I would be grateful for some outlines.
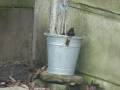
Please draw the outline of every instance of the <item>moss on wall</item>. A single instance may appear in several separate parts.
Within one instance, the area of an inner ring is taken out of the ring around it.
[[[15,4],[16,7],[33,7],[34,6],[34,2],[36,1],[32,0],[17,0]]]
[[[33,7],[34,6],[34,2],[36,1],[32,0],[0,0],[0,7],[5,7],[3,8],[8,7]]]
[[[78,3],[82,3],[85,4],[99,8],[107,10],[118,13],[120,14],[120,0],[71,0]]]
[[[0,6],[2,7],[6,6],[10,7],[11,5],[11,0],[0,0]]]

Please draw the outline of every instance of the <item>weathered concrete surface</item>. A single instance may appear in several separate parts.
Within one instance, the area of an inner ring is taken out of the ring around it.
[[[26,8],[11,8],[3,9],[5,8],[0,8],[0,64],[12,62],[11,63],[18,61],[23,62],[31,60],[32,50],[32,40],[33,24],[33,9],[29,8],[25,9]]]
[[[13,0],[14,4],[14,5],[11,6],[22,7],[34,7],[34,4],[35,0]]]
[[[0,7],[33,7],[34,5],[34,0],[0,0]]]
[[[116,20],[102,16],[87,12],[81,11],[79,13],[79,10],[71,9],[69,12],[68,16],[69,16],[68,22],[72,22],[68,24],[71,26],[74,26],[78,35],[83,36],[83,40],[81,49],[80,56],[78,63],[77,71],[84,74],[85,75],[92,76],[98,79],[101,79],[106,82],[112,83],[113,85],[113,88],[111,88],[110,89],[111,85],[109,84],[105,85],[107,84],[102,83],[105,87],[106,89],[104,90],[116,90],[118,89],[113,89],[118,87],[114,87],[115,85],[119,86],[120,84],[120,74],[119,70],[120,66],[119,63],[120,55],[119,57],[120,49],[120,43],[117,41],[119,41],[120,27],[120,21],[118,20]],[[109,89],[107,88],[108,87],[109,87]]]
[[[11,0],[0,0],[0,6],[3,6],[1,7],[6,6],[11,6]]]
[[[112,82],[116,84],[120,84],[120,71],[117,69],[120,68],[119,60],[120,58],[119,54],[120,52],[120,43],[118,42],[120,37],[119,38],[120,30],[120,22],[116,20],[108,19],[110,18],[105,18],[101,16],[89,14],[87,14],[80,12],[82,13],[78,13],[79,17],[76,22],[76,23],[80,23],[79,24],[80,27],[78,28],[82,30],[76,31],[79,33],[84,33],[81,35],[84,35],[84,39],[82,43],[83,44],[81,50],[80,58],[79,60],[79,64],[77,68],[79,72],[85,73],[89,75],[95,76],[99,78],[104,79],[110,82]],[[81,22],[85,24],[85,27],[81,27]],[[77,25],[78,27],[78,24],[75,25]],[[76,13],[77,15],[77,12]],[[85,20],[82,20],[83,19]]]
[[[95,78],[90,80],[90,81],[95,80],[100,81],[101,79],[101,82],[98,82],[104,89],[101,90],[119,90],[120,86],[120,70],[119,72],[120,64],[120,60],[119,62],[120,56],[119,57],[120,49],[120,45],[119,41],[120,35],[119,37],[120,31],[120,20],[115,19],[107,17],[108,16],[100,15],[96,14],[85,11],[80,11],[82,10],[70,8],[68,13],[67,20],[67,26],[68,30],[70,27],[75,27],[75,30],[76,34],[83,37],[81,52],[78,63],[77,70],[78,72],[84,74],[82,75],[91,77]],[[43,34],[45,31],[43,30],[48,30],[48,15],[45,15],[50,11],[45,11],[44,7],[47,10],[49,10],[49,4],[46,0],[41,4],[39,13],[40,19],[36,22],[40,23],[37,25],[37,29],[40,35],[43,35]],[[47,55],[45,53],[43,54],[43,52],[37,51],[37,53],[42,53],[42,55],[40,57],[42,58]],[[39,48],[45,48],[45,47],[44,43],[41,47],[38,43],[37,45],[39,45]],[[116,0],[110,3],[114,6],[114,2],[119,3],[119,1],[117,2]],[[42,40],[39,41],[38,39],[37,43],[44,42],[44,38],[42,42]],[[105,3],[102,2],[103,0],[101,1],[103,5],[105,5]],[[107,10],[107,6],[103,8],[106,8]],[[116,9],[114,10],[117,10],[116,12],[119,10]],[[98,6],[100,5],[95,4]],[[89,79],[86,80],[89,81]],[[110,4],[109,5],[111,8]],[[92,0],[94,1],[96,0]],[[41,21],[42,19],[42,23]],[[40,40],[40,36],[39,37]]]
[[[33,39],[33,59],[35,60],[39,60],[37,61],[45,64],[46,60],[46,46],[45,41],[46,41],[45,39],[44,32],[47,32],[48,31],[49,23],[49,18],[48,20],[49,16],[49,12],[50,8],[48,7],[50,7],[49,3],[50,5],[49,1],[45,0],[35,0],[36,2],[34,3],[36,3],[35,7],[34,20],[34,24]]]
[[[103,9],[107,10],[118,13],[120,14],[120,0],[70,0],[72,1],[76,1],[74,2],[86,4],[94,7]]]

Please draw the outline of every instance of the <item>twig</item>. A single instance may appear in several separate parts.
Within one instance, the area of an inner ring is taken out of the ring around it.
[[[12,83],[16,83],[16,80],[11,76],[9,76],[9,80],[10,79]]]

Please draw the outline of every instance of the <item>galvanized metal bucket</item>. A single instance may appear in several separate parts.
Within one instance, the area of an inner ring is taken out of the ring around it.
[[[45,34],[47,37],[47,42],[48,58],[48,73],[56,74],[65,75],[73,75],[75,70],[76,64],[80,49],[81,43],[81,37],[71,37],[63,35],[56,35],[56,34],[54,35],[45,33]]]

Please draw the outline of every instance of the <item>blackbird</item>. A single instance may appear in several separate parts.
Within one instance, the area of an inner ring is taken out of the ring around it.
[[[74,27],[73,27],[71,28],[70,28],[68,32],[65,34],[68,36],[75,36]]]
[[[68,32],[67,31],[66,35],[71,37],[69,38],[67,38],[66,42],[66,46],[69,46],[70,42],[70,38],[73,37],[71,36],[75,36],[74,29],[74,27],[73,27],[71,28],[70,28]]]

